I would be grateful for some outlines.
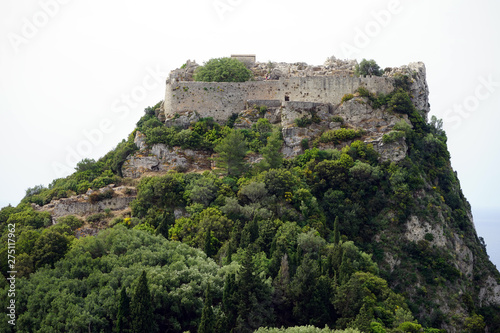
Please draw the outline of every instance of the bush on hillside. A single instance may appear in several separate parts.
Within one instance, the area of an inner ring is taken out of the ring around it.
[[[244,82],[250,80],[252,77],[252,72],[240,61],[233,58],[229,58],[218,58],[212,59],[205,63],[204,66],[197,68],[194,77],[194,81],[213,82]]]

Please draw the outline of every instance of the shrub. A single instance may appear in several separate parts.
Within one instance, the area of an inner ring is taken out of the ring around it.
[[[401,89],[399,89],[391,98],[388,103],[388,105],[393,112],[411,115],[415,109],[415,108],[407,92]]]
[[[346,94],[342,97],[341,102],[342,103],[343,103],[347,101],[352,99],[355,96],[352,94]]]
[[[365,97],[372,98],[374,97],[372,95],[367,88],[361,86],[355,91],[358,92],[361,97]]]
[[[254,104],[254,109],[258,111],[261,116],[264,116],[268,110],[268,107],[264,105],[259,106],[255,105]]]
[[[379,66],[373,59],[369,60],[363,59],[360,63],[359,65],[356,65],[355,70],[355,75],[360,76],[370,75],[381,76],[383,72],[382,71]]]
[[[388,133],[383,135],[382,140],[384,144],[387,144],[392,143],[400,139],[401,138],[405,137],[405,132],[401,131],[392,131]]]
[[[86,221],[90,223],[94,223],[102,220],[105,219],[106,216],[105,213],[96,213],[91,215],[86,218]]]
[[[434,239],[434,235],[431,233],[426,233],[424,237],[424,239],[430,242],[432,242]]]
[[[321,121],[321,119],[317,116],[315,112],[313,112],[315,111],[311,112],[311,116],[309,117],[306,115],[305,115],[300,118],[296,118],[294,121],[295,125],[299,127],[305,127],[312,124],[313,123],[320,123]]]
[[[360,129],[359,130],[340,128],[342,129],[334,130],[330,130],[325,132],[320,136],[319,141],[323,143],[327,143],[332,142],[337,144],[344,141],[351,140],[355,138],[360,137],[364,134],[364,130]]]
[[[234,127],[234,124],[238,117],[238,115],[237,113],[233,113],[227,120],[225,124],[227,127],[232,128]]]
[[[158,143],[162,143],[167,145],[172,146],[173,141],[176,134],[175,129],[170,127],[153,127],[155,128],[150,128],[145,131],[146,139],[146,143],[151,146]]]
[[[194,77],[194,81],[213,82],[244,82],[250,80],[252,77],[252,72],[240,61],[233,58],[229,58],[219,58],[211,59],[202,66],[198,67],[195,72]]]
[[[143,122],[142,126],[142,130],[149,128],[151,128],[163,126],[163,124],[159,121],[157,117],[153,116],[151,118],[144,122]]]
[[[88,202],[91,203],[96,203],[103,200],[112,198],[114,196],[114,192],[112,189],[108,189],[103,192],[97,191],[96,191],[90,194],[88,198]]]
[[[406,90],[404,91],[409,91],[411,83],[410,78],[407,76],[409,75],[399,74],[399,73],[394,76],[394,86],[396,90],[401,89]]]
[[[393,129],[396,130],[405,132],[407,135],[411,129],[411,127],[406,121],[402,120],[400,121],[394,125]]]
[[[72,232],[73,231],[79,228],[83,225],[83,221],[76,217],[72,215],[67,215],[69,216],[65,216],[58,219],[58,224],[62,224],[66,225],[71,228]]]
[[[88,198],[88,202],[94,204],[92,203],[96,203],[100,201],[100,196],[98,192],[94,192],[90,194]]]
[[[344,123],[344,119],[340,116],[335,116],[331,117],[331,122],[338,122],[342,124]]]
[[[302,116],[301,118],[296,118],[294,121],[295,125],[299,127],[305,127],[311,124],[312,124],[312,119],[306,116]]]
[[[305,138],[301,140],[301,147],[304,152],[306,150],[309,149],[309,140],[306,138]]]

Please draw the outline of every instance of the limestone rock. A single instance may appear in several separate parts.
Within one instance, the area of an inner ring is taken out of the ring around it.
[[[186,112],[181,112],[177,113],[174,117],[168,118],[167,117],[164,124],[168,127],[179,127],[185,129],[186,129],[193,123],[197,122],[200,118],[200,117],[196,112],[192,111],[184,111]]]
[[[185,64],[182,67],[172,71],[169,78],[170,80],[179,81],[192,81],[194,72],[199,66],[196,62],[196,61],[187,60]]]
[[[482,306],[495,305],[500,304],[500,286],[496,280],[491,276],[489,276],[484,286],[481,287],[479,294],[480,305]]]
[[[135,145],[141,150],[146,148],[147,147],[146,140],[146,136],[142,133],[140,131],[136,131],[135,137],[134,140]]]
[[[148,172],[165,172],[169,170],[176,170],[180,171],[189,170],[204,170],[211,169],[210,153],[205,151],[197,151],[189,149],[182,149],[179,147],[169,147],[164,144],[156,144],[151,147],[145,146],[140,150],[127,158],[122,167],[122,172],[125,177],[136,178]]]
[[[378,137],[377,141],[365,140],[366,143],[371,143],[376,151],[380,154],[380,161],[387,161],[398,162],[404,159],[406,156],[408,148],[404,139],[405,138],[401,138],[394,142],[388,143],[383,143],[382,139]]]
[[[294,126],[295,119],[304,117],[308,119],[312,119],[313,115],[321,119],[327,119],[330,114],[330,108],[328,104],[310,102],[306,102],[286,101],[284,104],[284,109],[281,115],[281,126],[284,128]]]
[[[397,74],[401,74],[406,75],[411,78],[410,92],[410,96],[416,108],[420,111],[422,116],[427,120],[428,114],[430,112],[429,95],[429,91],[426,79],[426,68],[424,62],[415,62],[408,65],[404,65],[398,68],[389,68],[383,76],[394,76]]]
[[[143,173],[151,171],[159,171],[160,162],[157,156],[143,156],[139,154],[135,154],[130,156],[129,156],[125,162],[122,167],[122,173],[124,177],[136,178],[140,177]]]
[[[443,227],[441,224],[434,226],[425,221],[420,221],[417,216],[411,216],[406,224],[406,230],[405,237],[410,241],[417,242],[425,239],[425,234],[432,234],[433,238],[431,244],[443,248],[446,246],[446,238],[444,235]]]

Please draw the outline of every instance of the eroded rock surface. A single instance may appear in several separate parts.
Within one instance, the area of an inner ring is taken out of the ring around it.
[[[122,168],[122,172],[125,177],[138,178],[143,174],[149,172],[165,172],[170,170],[185,171],[207,170],[212,168],[212,164],[210,159],[211,153],[206,151],[186,149],[182,149],[179,147],[169,147],[164,144],[156,144],[151,147],[137,143],[142,141],[143,134],[137,131],[135,142],[139,146],[140,150],[127,158]]]

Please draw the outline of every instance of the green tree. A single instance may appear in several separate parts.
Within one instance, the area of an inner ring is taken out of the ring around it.
[[[235,274],[228,274],[226,276],[223,290],[222,303],[221,309],[223,314],[218,318],[217,327],[217,332],[231,332],[234,327],[236,323],[237,313],[237,297],[236,293],[237,287],[235,279]]]
[[[378,64],[373,59],[369,60],[363,59],[360,63],[359,65],[356,65],[355,70],[355,74],[358,76],[373,75],[377,76],[381,76],[383,72],[380,68]]]
[[[235,330],[239,332],[252,332],[258,328],[272,323],[273,314],[273,310],[271,306],[271,287],[264,283],[259,275],[257,275],[251,249],[249,247],[245,252],[241,261],[240,279],[237,283],[237,289],[236,293],[238,301],[238,316],[236,322],[236,326]]]
[[[211,59],[202,66],[198,67],[195,72],[194,79],[195,81],[212,82],[244,82],[250,80],[252,77],[252,72],[240,61],[236,59],[227,57],[225,58],[217,58]]]
[[[388,105],[392,111],[399,113],[411,115],[415,108],[407,92],[401,89],[399,89],[391,98],[388,103]]]
[[[467,332],[472,333],[483,333],[485,328],[484,316],[480,315],[474,314],[470,317],[465,318],[465,326],[467,330]]]
[[[245,169],[246,164],[244,159],[247,151],[247,144],[242,133],[237,130],[233,130],[213,149],[219,154],[217,161],[218,166],[226,170],[227,174],[231,176],[238,176],[242,174]]]
[[[336,218],[335,216],[334,227],[334,244],[337,245],[339,244],[340,240],[339,224],[339,220],[338,215]]]
[[[277,276],[273,282],[274,289],[273,292],[273,304],[276,311],[276,322],[277,326],[290,326],[292,321],[292,308],[293,310],[292,298],[290,288],[290,274],[289,270],[288,257],[286,253],[281,260],[281,264],[280,269]]]
[[[294,304],[293,313],[297,323],[302,325],[309,324],[313,324],[319,326],[324,326],[330,322],[330,317],[334,312],[333,307],[330,302],[331,291],[328,281],[324,276],[320,276],[319,266],[316,261],[311,259],[310,255],[306,254],[297,270],[294,278],[291,284],[291,289]]]
[[[125,287],[122,287],[120,295],[119,308],[118,307],[117,321],[116,328],[118,333],[127,332],[129,331],[130,325],[129,321],[130,315],[130,299],[126,292]]]
[[[411,333],[418,333],[422,331],[422,326],[419,324],[415,322],[402,322],[397,328],[399,331]]]
[[[210,288],[210,284],[208,284],[206,289],[205,294],[204,306],[202,310],[202,314],[200,323],[198,327],[198,333],[215,333],[215,315],[212,308],[212,297]]]
[[[173,208],[179,205],[183,202],[183,197],[185,186],[183,175],[175,173],[170,173],[163,176],[157,177],[146,177],[142,179],[137,188],[138,192],[137,197],[131,204],[132,214],[137,217],[145,217],[150,209],[161,208],[159,209]]]
[[[166,211],[162,214],[161,218],[161,222],[156,230],[156,234],[158,235],[162,235],[166,238],[168,239],[169,235],[169,229],[175,222],[175,217],[173,213],[173,212]]]
[[[46,229],[42,234],[35,242],[33,249],[34,263],[35,268],[39,268],[48,265],[54,267],[55,262],[64,256],[67,251],[69,247],[70,241],[68,237],[50,229]]]
[[[214,242],[211,230],[209,228],[205,233],[205,238],[203,248],[204,252],[206,253],[208,257],[212,257],[218,252],[213,243],[215,243]]]
[[[266,146],[261,149],[262,154],[264,159],[263,164],[264,169],[274,168],[278,168],[282,166],[283,160],[283,155],[280,151],[283,141],[279,129],[275,128],[272,133],[270,137],[268,138]]]
[[[141,275],[138,280],[132,299],[130,309],[131,317],[132,331],[135,333],[152,332],[154,327],[153,316],[153,312],[150,293],[147,279],[146,272],[143,270]]]

